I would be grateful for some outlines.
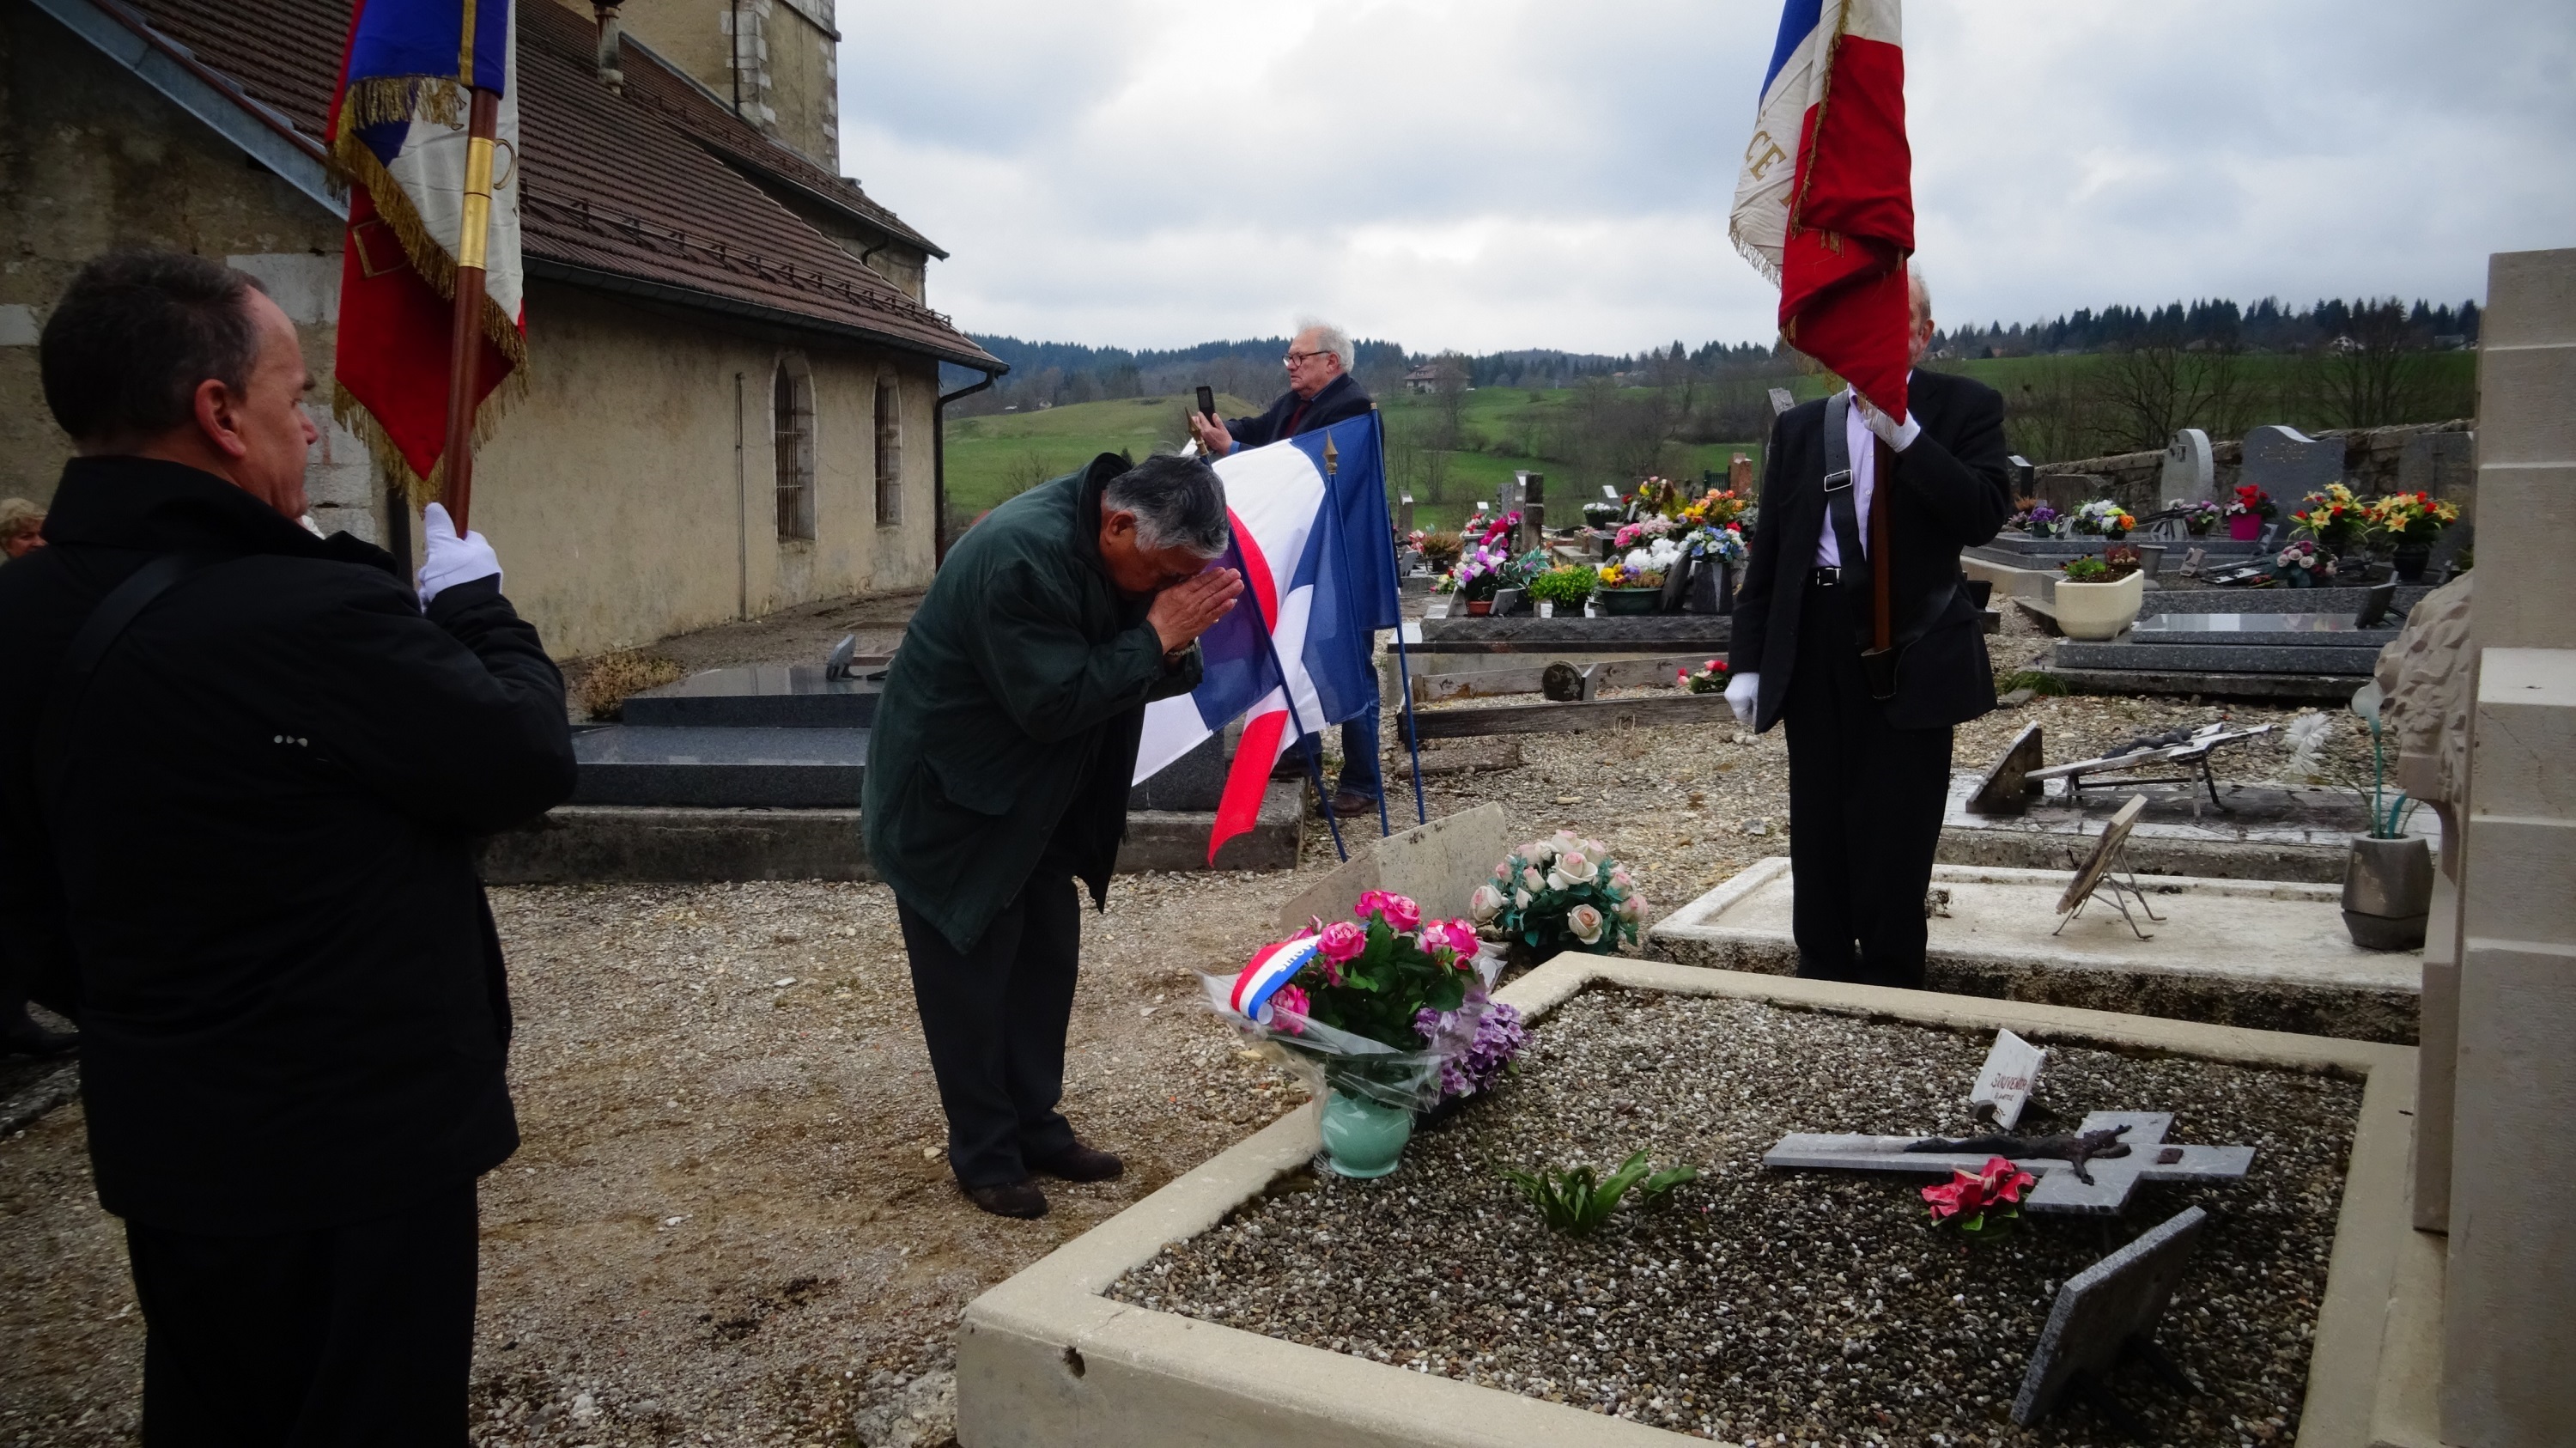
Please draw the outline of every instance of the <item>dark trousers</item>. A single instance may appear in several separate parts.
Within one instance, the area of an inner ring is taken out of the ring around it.
[[[949,1132],[949,1161],[959,1183],[969,1188],[1014,1183],[1028,1178],[1027,1160],[1059,1154],[1076,1144],[1074,1132],[1056,1108],[1061,1096],[1066,1036],[1077,977],[1080,902],[1070,875],[1041,866],[970,951],[959,953],[936,927],[899,900],[899,913],[919,1012]]]
[[[1804,596],[1797,652],[1783,713],[1789,753],[1793,924],[1802,977],[1921,988],[1927,935],[1924,905],[1946,800],[1952,747],[1952,729],[1893,729],[1869,692],[1853,630],[1853,605],[1835,589],[1810,586]]]
[[[467,1437],[467,1398],[477,1286],[476,1186],[470,1180],[396,1215],[341,1227],[248,1237],[203,1235],[135,1223],[127,1224],[130,1261],[146,1328],[143,1441],[147,1448],[315,1448],[325,1445],[463,1445]]]

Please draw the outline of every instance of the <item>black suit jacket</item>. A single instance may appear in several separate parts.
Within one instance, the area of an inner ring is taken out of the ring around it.
[[[1347,372],[1334,378],[1310,400],[1300,399],[1293,390],[1282,394],[1261,416],[1229,420],[1225,425],[1239,447],[1258,447],[1366,414],[1373,405],[1372,399]],[[1301,401],[1306,402],[1302,416],[1297,410]],[[1292,416],[1297,417],[1293,430],[1288,423]]]
[[[1960,549],[1992,540],[2012,513],[2001,396],[1969,378],[1917,370],[1909,382],[1909,408],[1923,428],[1915,443],[1897,457],[1892,489],[1888,487],[1893,637],[1900,647],[1896,694],[1882,706],[1892,728],[1952,726],[1992,710],[1995,698],[1979,612],[1966,593],[1958,559]],[[1779,416],[1767,451],[1757,524],[1734,613],[1730,668],[1760,674],[1756,729],[1767,730],[1781,715],[1797,660],[1800,615],[1821,532],[1829,524],[1823,482],[1825,403],[1819,399]]]
[[[448,587],[422,611],[390,555],[343,534],[321,540],[223,480],[167,461],[93,456],[68,463],[45,528],[50,545],[0,569],[0,964],[32,976],[38,999],[78,1019],[90,1150],[101,1205],[132,1222],[216,1235],[316,1229],[393,1213],[469,1181],[510,1154],[518,1140],[503,1071],[510,1026],[502,954],[472,859],[475,836],[540,813],[570,794],[575,770],[559,673],[491,579]],[[30,781],[31,734],[71,636],[106,593],[163,552],[222,559],[173,588],[125,629]]]

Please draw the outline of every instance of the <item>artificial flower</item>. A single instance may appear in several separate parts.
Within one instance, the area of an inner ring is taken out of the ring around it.
[[[1355,917],[1364,920],[1373,915],[1381,916],[1390,927],[1400,932],[1411,930],[1420,923],[1421,915],[1417,903],[1408,897],[1383,891],[1369,891],[1360,896],[1354,911]]]
[[[1532,895],[1544,892],[1549,887],[1547,877],[1535,866],[1528,866],[1522,870],[1520,880],[1521,888]]]
[[[1625,866],[1613,866],[1609,876],[1609,883],[1615,888],[1622,890],[1630,889],[1634,882],[1631,872]]]
[[[1599,869],[1596,860],[1587,852],[1579,850],[1561,854],[1555,866],[1556,872],[1575,884],[1589,884],[1598,877]]]
[[[1308,997],[1302,989],[1292,984],[1280,987],[1271,997],[1272,1023],[1292,1034],[1304,1034],[1310,1005]]]
[[[1365,950],[1367,943],[1366,933],[1360,925],[1347,921],[1339,921],[1325,926],[1318,940],[1318,953],[1325,961],[1337,965],[1355,958]]]
[[[1567,914],[1567,926],[1570,932],[1587,945],[1598,943],[1608,923],[1601,911],[1590,904],[1574,906]]]
[[[1645,901],[1643,896],[1632,893],[1620,900],[1615,908],[1615,914],[1620,920],[1631,923],[1637,923],[1642,920],[1645,908]]]
[[[1470,914],[1477,923],[1489,922],[1502,908],[1504,901],[1502,893],[1491,884],[1479,886],[1470,899]]]
[[[1512,905],[1515,910],[1526,911],[1534,898],[1528,890],[1515,890],[1512,899]]]

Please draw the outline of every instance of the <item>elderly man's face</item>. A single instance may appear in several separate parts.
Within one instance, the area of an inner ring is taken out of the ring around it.
[[[1284,360],[1288,371],[1291,388],[1299,397],[1310,399],[1343,373],[1339,355],[1320,345],[1321,329],[1309,329],[1296,335]]]
[[[1098,544],[1103,563],[1115,587],[1130,597],[1146,597],[1180,583],[1206,570],[1212,561],[1179,547],[1149,548],[1142,545],[1134,513],[1104,509]]]
[[[261,348],[243,394],[228,410],[229,429],[240,450],[233,463],[231,480],[287,518],[300,518],[308,509],[304,483],[307,454],[320,433],[302,405],[315,383],[304,363],[293,323],[267,295],[253,291],[247,301],[261,338]]]
[[[1927,295],[1921,287],[1909,285],[1909,363],[1919,365],[1929,349],[1935,328]]]

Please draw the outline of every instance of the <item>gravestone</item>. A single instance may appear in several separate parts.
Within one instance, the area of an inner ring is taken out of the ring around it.
[[[1730,459],[1727,475],[1727,487],[1742,496],[1748,494],[1755,484],[1754,466],[1748,454],[1734,453]]]
[[[2009,1030],[2000,1030],[1980,1071],[1969,1098],[1972,1107],[1986,1106],[1985,1117],[2000,1129],[2013,1129],[2031,1094],[2046,1054]]]
[[[2214,501],[2217,494],[2211,444],[2206,432],[2197,428],[2184,428],[2175,433],[2165,452],[2159,480],[2159,503]]]
[[[1775,417],[1786,412],[1795,406],[1795,398],[1789,389],[1774,387],[1767,390],[1768,399],[1773,410]]]
[[[1494,867],[1512,848],[1509,825],[1500,804],[1488,804],[1376,839],[1354,841],[1350,861],[1282,904],[1277,923],[1283,937],[1308,929],[1313,917],[1329,922],[1347,919],[1358,896],[1370,890],[1384,890],[1416,900],[1426,919],[1466,916],[1473,891],[1490,879]]]
[[[1523,522],[1514,546],[1516,553],[1538,545],[1543,538],[1545,517],[1544,473],[1522,471],[1515,474]]]
[[[1966,807],[1974,813],[1990,815],[2016,815],[2022,813],[2041,787],[2027,777],[2044,766],[2041,725],[2035,722],[2025,726],[2001,754],[1970,797]]]
[[[2097,1111],[2086,1115],[2075,1135],[2128,1127],[2117,1139],[2130,1150],[2119,1156],[2093,1156],[2084,1164],[2082,1181],[2071,1160],[1991,1150],[1945,1152],[1908,1150],[1926,1137],[1797,1133],[1783,1137],[1762,1159],[1769,1168],[1855,1170],[1947,1176],[1953,1170],[1976,1173],[1991,1156],[2003,1155],[2040,1179],[2023,1200],[2027,1211],[2046,1214],[2116,1215],[2123,1210],[2138,1184],[2145,1181],[2238,1179],[2249,1171],[2256,1149],[2250,1146],[2168,1145],[2164,1139],[2172,1124],[2171,1113]]]
[[[2424,433],[2406,438],[2400,449],[2396,489],[2401,492],[2425,492],[2438,499],[2464,500],[2473,489],[2476,465],[2475,433],[2470,432]]]
[[[1205,813],[1217,810],[1231,766],[1227,730],[1217,730],[1190,751],[1130,789],[1129,809]]]
[[[2243,440],[2240,482],[2261,488],[2276,501],[2285,517],[2305,493],[2320,490],[2344,476],[2344,443],[2338,439],[2313,439],[2287,426],[2265,425],[2250,429]]]
[[[2154,1345],[2153,1333],[2189,1262],[2207,1218],[2205,1210],[2194,1205],[2062,1284],[2012,1409],[2013,1422],[2028,1428],[2051,1410],[2071,1385],[2086,1393],[2115,1423],[2126,1416],[2103,1398],[2101,1380],[2127,1356],[2142,1356],[2178,1387],[2188,1390],[2189,1384]]]
[[[2016,499],[2032,496],[2036,483],[2036,466],[2022,455],[2014,454],[2007,457],[2007,469],[2009,485]]]
[[[577,769],[571,804],[795,808],[845,808],[860,805],[870,731],[862,728],[796,727],[639,727],[622,725],[579,731],[572,737]]]
[[[1397,528],[1399,535],[1408,536],[1415,530],[1415,499],[1409,491],[1399,493]]]

